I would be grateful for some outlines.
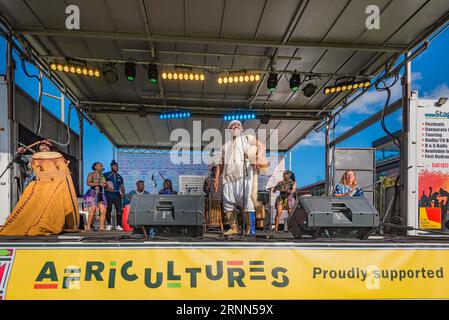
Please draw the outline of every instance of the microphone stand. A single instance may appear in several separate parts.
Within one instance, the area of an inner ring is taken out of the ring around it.
[[[245,186],[246,180],[247,171],[246,162],[246,155],[244,150],[243,139],[243,132],[240,136],[241,143],[242,147],[243,161],[243,206],[242,223],[242,227],[241,236],[244,237],[246,233],[246,185]]]

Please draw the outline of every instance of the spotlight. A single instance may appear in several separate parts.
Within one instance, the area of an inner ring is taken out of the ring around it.
[[[329,94],[338,93],[346,91],[355,90],[359,88],[366,88],[370,86],[372,81],[368,80],[364,80],[362,81],[357,81],[345,82],[326,87],[324,88],[324,92],[325,94]]]
[[[125,65],[125,74],[128,80],[133,82],[136,76],[136,67],[134,63],[132,62],[126,62]]]
[[[448,100],[448,98],[446,97],[440,97],[438,101],[436,102],[436,106],[440,107],[444,105]]]
[[[264,114],[261,118],[260,120],[261,124],[268,124],[270,120],[270,115],[268,114]]]
[[[302,90],[303,93],[305,97],[309,98],[310,97],[314,94],[317,88],[314,84],[310,83],[308,83]]]
[[[191,113],[189,112],[185,112],[186,111],[182,112],[166,113],[160,114],[160,118],[161,120],[176,119],[190,118],[191,117]]]
[[[146,110],[144,106],[141,106],[137,108],[138,115],[142,118],[144,118],[148,115],[147,114]]]
[[[223,121],[241,120],[251,120],[256,118],[256,114],[254,113],[248,112],[250,113],[239,113],[225,114],[223,118],[225,120]]]
[[[290,79],[290,87],[293,92],[294,92],[298,91],[300,84],[300,75],[295,73],[292,75]]]
[[[268,90],[270,93],[274,91],[276,89],[278,81],[276,73],[270,73],[267,82],[267,86]]]
[[[154,64],[150,64],[148,67],[148,78],[151,84],[152,83],[153,85],[157,84],[158,78],[158,73],[157,66]]]
[[[117,82],[118,80],[117,69],[112,65],[107,65],[104,70],[103,73],[106,80],[109,84],[112,84]],[[79,71],[82,72],[81,68]],[[78,74],[78,71],[77,72]]]

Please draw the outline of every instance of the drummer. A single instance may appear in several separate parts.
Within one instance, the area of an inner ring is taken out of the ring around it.
[[[22,191],[31,181],[35,180],[36,177],[31,166],[32,158],[32,152],[28,149],[24,147],[19,147],[16,152],[18,156],[16,157],[15,162],[19,164],[23,168],[25,175],[23,182]],[[53,147],[52,143],[47,140],[42,140],[37,146],[37,152],[49,152],[53,151],[54,147]]]

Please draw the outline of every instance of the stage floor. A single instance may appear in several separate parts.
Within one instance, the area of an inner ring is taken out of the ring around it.
[[[365,245],[370,246],[413,244],[434,244],[449,245],[449,237],[441,236],[404,236],[394,235],[372,236],[367,239],[362,240],[351,238],[309,238],[295,239],[291,233],[287,231],[270,232],[268,231],[257,231],[256,237],[241,236],[237,236],[230,239],[223,236],[221,231],[215,231],[205,232],[202,237],[163,237],[157,236],[153,238],[145,238],[141,236],[132,235],[131,232],[115,231],[108,231],[100,232],[96,231],[63,233],[59,235],[27,237],[29,236],[0,236],[0,246],[10,244],[19,245],[23,243],[35,244],[43,246],[52,246],[60,243],[65,245],[70,244],[76,245],[101,244],[108,244],[113,246],[134,245],[138,244],[152,246],[152,244],[170,244],[177,243],[181,245],[195,245],[208,243],[214,246],[222,244],[227,245],[234,244],[238,246],[243,244],[252,246],[265,245],[291,245],[296,246],[307,245],[332,247],[341,244],[347,245],[352,244],[362,247]]]

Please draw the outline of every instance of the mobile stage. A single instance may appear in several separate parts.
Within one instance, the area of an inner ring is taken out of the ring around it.
[[[177,128],[195,134],[194,121],[200,122],[202,131],[214,128],[223,132],[227,125],[224,116],[246,113],[245,129],[277,131],[277,144],[267,135],[266,146],[285,157],[297,143],[315,130],[325,129],[326,163],[326,191],[332,188],[332,149],[340,142],[399,108],[403,109],[403,129],[401,133],[401,170],[399,205],[390,207],[387,212],[403,223],[413,228],[408,236],[382,236],[366,240],[308,239],[295,240],[287,233],[259,232],[256,239],[226,241],[215,233],[205,233],[201,239],[137,239],[123,233],[86,233],[44,237],[0,239],[0,299],[331,299],[448,298],[449,244],[444,236],[416,235],[423,226],[434,229],[435,210],[418,209],[416,167],[421,159],[416,147],[417,117],[410,105],[419,100],[411,92],[411,61],[427,48],[449,21],[449,3],[445,0],[419,1],[231,1],[223,0],[211,7],[200,1],[163,0],[109,1],[83,0],[67,9],[63,1],[0,1],[2,35],[8,40],[6,81],[0,83],[0,114],[9,116],[0,118],[0,167],[4,169],[11,160],[20,141],[19,127],[60,140],[69,136],[47,129],[34,131],[43,111],[28,114],[34,121],[21,120],[15,89],[16,60],[29,61],[39,72],[39,96],[50,95],[42,89],[42,78],[48,78],[60,91],[61,110],[64,116],[64,99],[69,100],[80,118],[92,123],[114,144],[118,153],[146,150],[166,151],[174,147],[169,135]],[[331,126],[338,114],[387,77],[402,74],[402,98],[334,140],[330,140]],[[8,216],[17,201],[15,173],[12,169],[0,182],[0,224]],[[81,121],[76,151],[68,145],[63,151],[77,160],[79,196],[83,193],[83,121]],[[264,88],[273,73],[276,80],[275,91]],[[192,146],[193,152],[202,150],[208,141],[200,138],[201,144]],[[75,19],[78,12],[82,24],[65,23],[68,16]],[[350,86],[363,84],[363,90],[348,90]],[[66,119],[62,116],[59,127],[67,127]],[[435,102],[425,102],[426,107],[435,108]]]

